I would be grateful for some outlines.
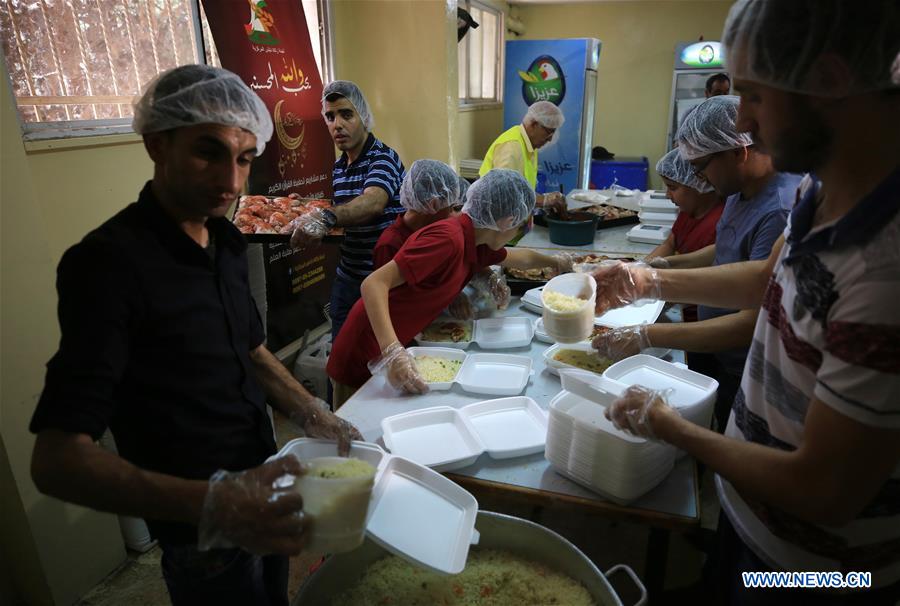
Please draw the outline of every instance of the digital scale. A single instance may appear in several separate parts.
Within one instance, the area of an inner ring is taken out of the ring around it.
[[[632,242],[652,244],[658,245],[663,243],[669,236],[671,232],[671,228],[657,225],[638,224],[627,233],[627,239]]]

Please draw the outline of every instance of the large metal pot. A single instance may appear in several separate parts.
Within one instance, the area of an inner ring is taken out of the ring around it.
[[[629,575],[640,591],[641,597],[636,606],[646,603],[646,590],[630,567],[623,565],[615,566],[604,574],[574,545],[558,534],[542,526],[520,518],[492,512],[480,511],[477,516],[476,527],[480,534],[479,546],[506,551],[543,564],[568,575],[584,585],[598,606],[622,606],[622,602],[606,578],[614,572],[622,571]],[[361,578],[370,564],[389,554],[386,550],[367,539],[361,547],[351,552],[333,556],[327,559],[318,570],[309,577],[293,602],[293,606],[329,606],[333,598]]]

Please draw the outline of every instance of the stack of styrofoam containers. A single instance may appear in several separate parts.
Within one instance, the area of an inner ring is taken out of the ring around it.
[[[326,368],[331,349],[331,334],[326,334],[302,350],[297,357],[294,367],[294,376],[311,394],[322,399],[326,399],[329,379],[326,372]]]
[[[641,224],[648,225],[656,225],[671,228],[676,220],[679,211],[677,206],[673,203],[662,193],[651,191],[644,194],[639,203],[640,210],[639,217]]]
[[[617,429],[604,416],[605,407],[563,389],[550,403],[548,428],[545,456],[558,473],[617,503],[626,504],[638,498],[659,484],[672,470],[676,454],[675,449],[667,444],[635,437]],[[610,395],[610,403],[615,397]]]

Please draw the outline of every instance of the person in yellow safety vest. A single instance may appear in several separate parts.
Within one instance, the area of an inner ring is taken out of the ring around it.
[[[514,170],[523,175],[532,188],[536,187],[538,164],[538,150],[553,140],[555,133],[563,124],[565,119],[559,107],[549,101],[538,101],[530,106],[521,123],[501,133],[488,149],[478,175],[483,176],[493,168],[505,168]],[[565,209],[566,204],[564,195],[558,191],[537,195],[536,206],[547,210],[554,208],[559,211]]]

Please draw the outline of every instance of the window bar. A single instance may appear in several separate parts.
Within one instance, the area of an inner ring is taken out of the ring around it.
[[[170,36],[175,60],[175,65],[177,66],[181,64],[178,56],[178,46],[174,36],[175,24],[171,8],[170,0],[164,0],[165,8],[168,20]]]
[[[74,25],[74,29],[78,43],[79,50],[81,58],[81,62],[80,66],[85,78],[88,95],[93,96],[93,89],[91,75],[87,70],[87,59],[84,50],[84,46],[82,40],[81,29],[78,25],[79,21],[75,13],[74,6],[70,0],[66,3],[69,8],[72,15]],[[90,104],[94,119],[98,118],[96,104]],[[51,37],[51,47],[54,48],[54,55],[56,51]],[[42,7],[45,0],[41,0]],[[67,88],[64,93],[68,94]]]
[[[13,11],[9,0],[6,1],[9,16],[16,42],[16,49],[19,55],[23,70],[25,74],[25,81],[30,95],[34,96],[35,91],[32,85],[32,77],[30,73],[22,51],[22,46],[23,42],[18,28],[16,25]],[[35,116],[40,120],[40,113],[37,105],[32,105],[35,112]]]
[[[150,4],[148,0],[143,2],[148,21],[148,29],[150,33],[149,39],[150,39],[155,69],[154,74],[158,74],[161,70],[160,69],[159,60],[156,46],[155,33],[153,26],[154,22],[151,16],[149,4]]]
[[[46,14],[45,1],[41,0],[39,4],[41,12],[45,25],[50,45],[51,53],[57,68],[58,79],[60,83],[61,91],[63,95],[68,95],[69,92],[62,66],[54,40],[54,36],[50,22]],[[66,115],[67,120],[71,120],[70,110],[68,105],[63,105]]]
[[[103,12],[100,5],[99,0],[95,0],[96,8],[100,19],[101,29],[103,36],[106,56],[110,71],[114,91],[114,95],[119,96],[119,90],[110,50],[110,45],[107,31]],[[118,113],[118,117],[123,118],[123,114],[121,104],[116,104],[115,106]]]
[[[123,6],[124,10],[126,30],[131,54],[132,63],[135,75],[136,91],[137,89],[139,95],[142,87],[141,76],[136,58],[137,56],[137,52],[134,44],[130,16],[129,3]]]

